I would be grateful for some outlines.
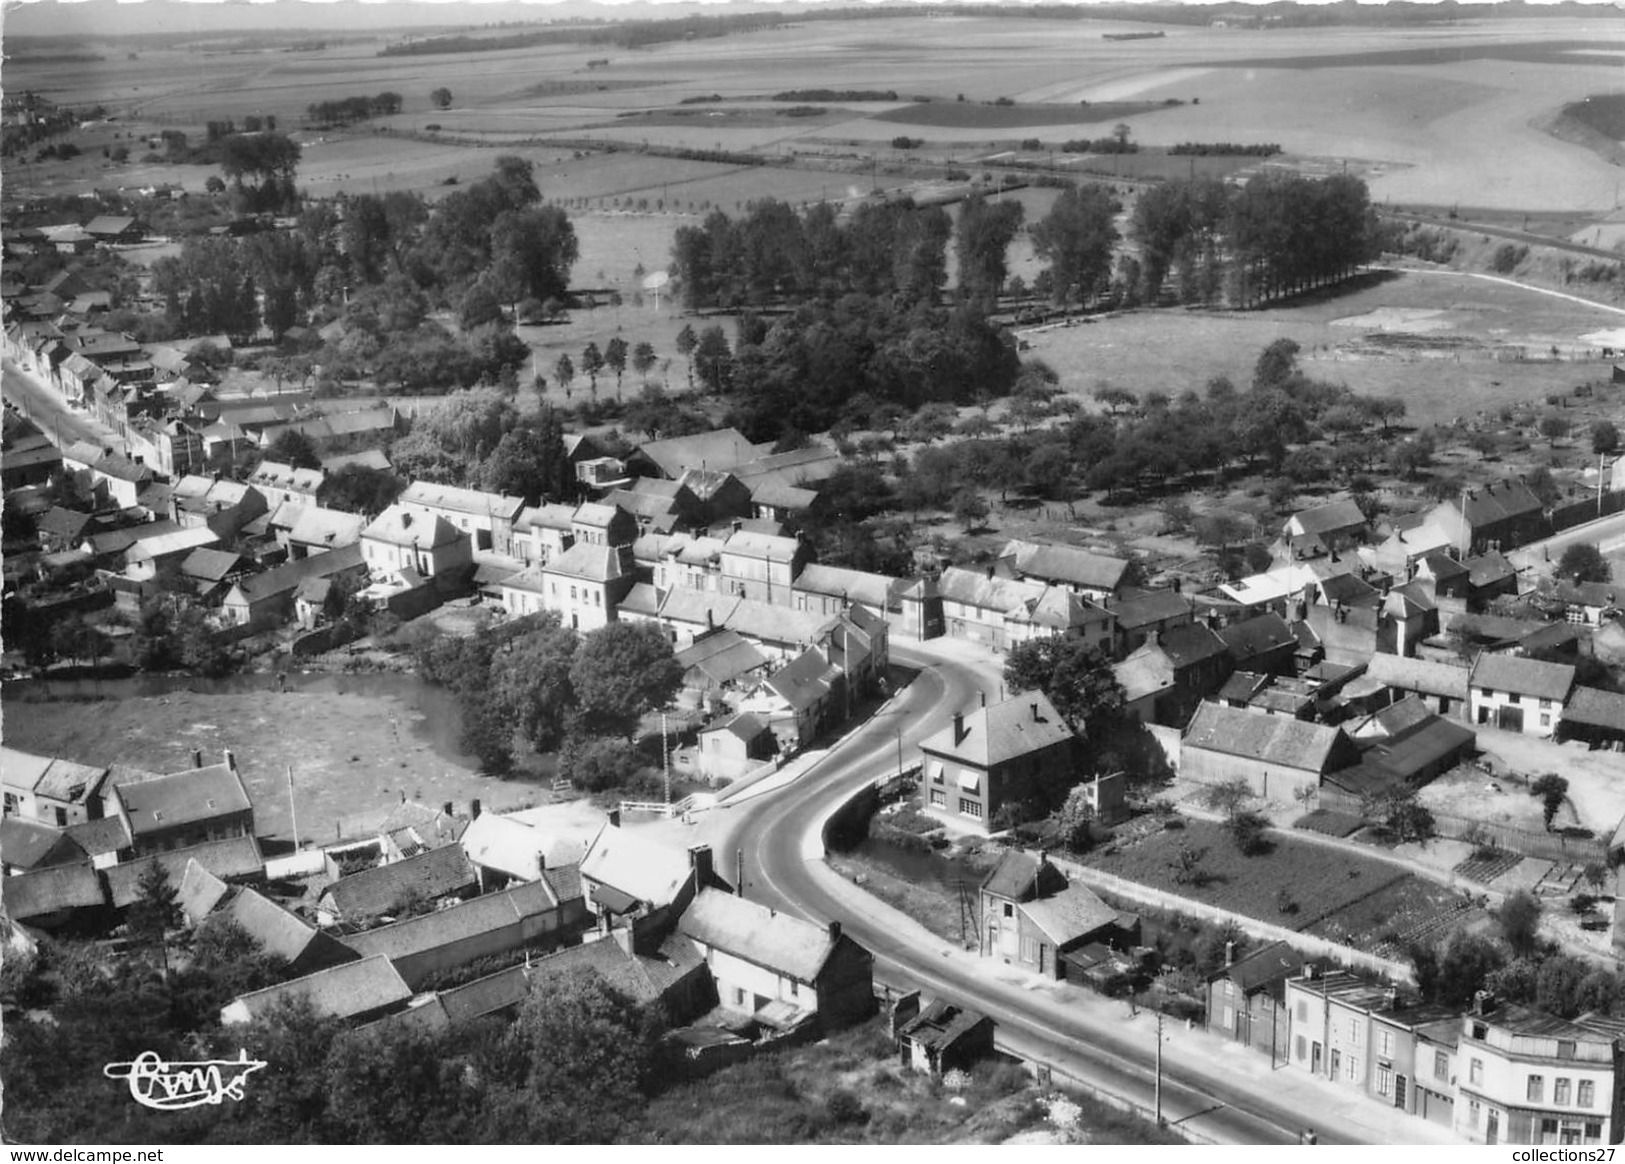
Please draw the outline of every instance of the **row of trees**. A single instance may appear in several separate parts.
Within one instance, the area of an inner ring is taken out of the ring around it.
[[[386,91],[373,96],[359,96],[315,102],[307,106],[306,115],[309,121],[319,126],[324,127],[398,113],[402,107],[403,100],[401,94],[391,91]]]

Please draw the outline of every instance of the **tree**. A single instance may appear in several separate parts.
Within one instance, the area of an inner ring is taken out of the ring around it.
[[[1534,895],[1526,890],[1518,890],[1507,897],[1495,914],[1505,939],[1515,954],[1527,955],[1536,952],[1542,907]]]
[[[507,715],[522,737],[539,753],[554,750],[563,742],[575,696],[570,674],[581,640],[573,630],[563,627],[557,614],[550,611],[538,628],[512,641],[492,656],[489,684],[492,699]]]
[[[1475,993],[1484,988],[1488,976],[1505,965],[1505,957],[1491,939],[1459,929],[1440,947],[1413,946],[1410,952],[1418,987],[1425,998],[1449,1007],[1462,1007],[1470,1003]]]
[[[953,510],[955,517],[968,533],[979,526],[989,513],[989,507],[985,499],[975,489],[968,488],[958,491],[953,500]]]
[[[729,362],[731,355],[729,344],[723,329],[716,324],[703,329],[693,350],[692,364],[697,364],[701,383],[708,391],[720,393],[730,386]]]
[[[178,902],[178,890],[171,882],[167,867],[154,858],[142,872],[137,882],[138,898],[130,908],[129,923],[131,932],[159,948],[166,976],[168,972],[167,931],[180,924],[181,912]]]
[[[1539,433],[1554,444],[1563,437],[1567,436],[1571,428],[1571,423],[1567,417],[1553,414],[1542,418],[1538,425]]]
[[[389,471],[358,464],[349,464],[326,476],[322,492],[322,504],[329,508],[371,516],[377,515],[393,503],[406,486],[406,482]]]
[[[567,353],[562,353],[556,363],[554,369],[556,380],[564,386],[567,398],[570,393],[570,386],[575,376],[575,367]]]
[[[1231,815],[1226,826],[1239,852],[1248,857],[1267,853],[1273,847],[1268,837],[1269,821],[1260,813],[1244,809]]]
[[[631,355],[632,366],[639,377],[646,380],[649,373],[658,361],[658,356],[652,345],[646,341],[640,341],[633,348]]]
[[[1009,650],[1004,673],[1005,681],[1012,692],[1040,690],[1047,696],[1064,719],[1096,747],[1103,747],[1124,721],[1124,694],[1108,660],[1098,649],[1080,641],[1046,638],[1027,641]]]
[[[453,99],[451,91],[445,87],[438,87],[431,92],[430,99],[433,106],[437,109],[446,109],[450,107]]]
[[[1538,1009],[1565,1019],[1572,1019],[1581,1013],[1581,990],[1592,968],[1587,961],[1561,954],[1547,958],[1541,964],[1537,975],[1534,1002]]]
[[[1252,789],[1245,779],[1238,778],[1233,780],[1208,787],[1203,797],[1204,803],[1211,809],[1222,812],[1229,818],[1233,818],[1253,797]]]
[[[545,408],[533,422],[520,425],[505,434],[482,464],[481,475],[485,490],[525,498],[531,505],[543,501],[565,501],[574,494],[574,476],[564,445],[562,424],[552,408]]]
[[[583,351],[580,365],[581,371],[587,375],[589,379],[591,393],[596,397],[596,377],[602,370],[605,364],[604,358],[595,342],[589,342]]]
[[[1182,840],[1178,845],[1174,856],[1169,862],[1175,884],[1200,886],[1206,883],[1208,875],[1202,867],[1202,863],[1207,853],[1206,847],[1194,847]]]
[[[297,429],[289,428],[280,433],[267,448],[266,459],[287,464],[296,469],[318,469],[322,466],[315,445],[307,435]]]
[[[965,299],[990,303],[996,298],[1005,280],[1008,248],[1022,222],[1024,211],[1021,203],[1013,201],[990,204],[980,193],[973,192],[960,206],[956,234],[960,292]]]
[[[1106,188],[1097,184],[1065,189],[1045,217],[1030,232],[1036,252],[1049,263],[1055,300],[1062,302],[1072,298],[1087,304],[1109,280],[1113,251],[1119,237],[1113,218],[1120,207]]]
[[[1556,573],[1557,577],[1582,582],[1605,583],[1612,581],[1612,567],[1595,544],[1585,543],[1575,543],[1565,549],[1558,562]]]
[[[1402,842],[1422,842],[1435,835],[1436,822],[1431,810],[1418,802],[1413,793],[1393,798],[1387,803],[1383,817],[1384,824],[1392,835]]]
[[[1066,799],[1053,816],[1062,844],[1074,852],[1086,852],[1092,844],[1091,824],[1095,816],[1095,811],[1088,786],[1081,784],[1069,791]]]
[[[630,738],[643,715],[668,705],[681,687],[682,671],[664,634],[657,624],[616,622],[585,635],[571,669],[570,678],[577,697],[583,721],[594,731]]]
[[[563,297],[567,293],[571,269],[579,256],[579,243],[572,224],[563,210],[556,205],[524,206],[499,213],[489,226],[490,272],[497,285],[503,288],[511,304],[526,296],[543,301]],[[515,177],[515,197],[527,197],[535,188],[526,162],[523,179]]]
[[[611,338],[606,344],[603,355],[604,363],[616,374],[617,388],[617,397],[619,397],[622,389],[622,380],[628,360],[628,346],[625,340],[617,336]]]
[[[631,741],[618,737],[572,736],[565,743],[559,756],[559,772],[577,787],[588,792],[636,791],[646,766]]]
[[[691,325],[685,324],[675,338],[675,346],[679,354],[683,356],[687,362],[688,384],[691,392],[694,386],[694,364],[693,355],[698,345],[698,338]]]
[[[1568,780],[1554,773],[1548,773],[1543,775],[1532,783],[1529,790],[1531,795],[1542,800],[1544,821],[1547,832],[1551,830],[1552,824],[1566,797],[1568,788]]]
[[[1592,451],[1599,456],[1612,455],[1620,451],[1621,443],[1620,433],[1616,424],[1612,420],[1602,419],[1592,425]]]

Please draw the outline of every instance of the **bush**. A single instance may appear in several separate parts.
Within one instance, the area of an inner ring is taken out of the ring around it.
[[[1227,826],[1239,852],[1250,857],[1267,853],[1273,847],[1268,837],[1269,821],[1255,811],[1239,811],[1231,817]]]
[[[871,1117],[857,1096],[850,1091],[843,1089],[832,1093],[826,1101],[825,1107],[827,1115],[834,1123],[844,1125],[860,1125],[868,1123]]]

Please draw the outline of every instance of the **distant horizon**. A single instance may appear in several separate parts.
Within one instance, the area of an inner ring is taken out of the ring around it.
[[[975,5],[1105,7],[1133,4],[1210,7],[1226,3],[1320,8],[1343,0],[248,0],[9,0],[0,9],[0,33],[22,39],[85,36],[104,40],[166,32],[200,34],[239,34],[301,31],[362,34],[474,28],[557,19],[603,19],[674,18],[684,11],[746,10],[787,11],[836,7],[945,6]],[[1604,9],[1616,8],[1612,0],[1522,0],[1531,7],[1574,5]],[[1494,8],[1510,0],[1456,0],[1458,7]],[[1362,6],[1383,7],[1389,0],[1355,0]],[[1441,0],[1409,0],[1412,4],[1445,3]]]

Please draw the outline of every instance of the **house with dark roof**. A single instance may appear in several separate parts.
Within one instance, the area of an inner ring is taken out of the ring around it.
[[[892,1028],[901,1063],[914,1070],[938,1078],[955,1070],[964,1071],[994,1052],[994,1025],[992,1019],[979,1012],[963,1008],[940,999],[921,1009],[920,993],[912,991],[898,999],[892,1009]]]
[[[364,516],[331,509],[310,503],[299,504],[293,521],[279,537],[287,549],[290,561],[343,548],[358,543],[368,523]]]
[[[691,940],[667,926],[657,927],[629,925],[615,929],[609,936],[546,955],[531,964],[528,971],[529,990],[541,983],[576,970],[591,970],[640,1005],[661,1007],[670,1022],[683,1023],[704,1013],[716,1004],[718,993],[702,950]],[[477,999],[454,998],[446,991],[445,1000],[455,1020],[460,1010],[472,1009],[471,1004],[487,1006],[496,1001],[496,989]]]
[[[205,527],[224,539],[233,538],[252,522],[268,513],[273,508],[263,493],[249,485],[215,476],[190,474],[175,482],[171,495],[171,519],[184,528]]]
[[[469,541],[471,550],[491,550],[504,555],[511,555],[514,525],[525,505],[522,498],[416,480],[397,499],[397,504],[416,511],[426,519],[442,518]]]
[[[771,759],[778,751],[777,739],[765,717],[755,712],[738,712],[699,732],[699,752],[697,766],[700,775],[715,782],[728,782],[747,775]]]
[[[840,613],[853,603],[861,603],[882,616],[891,628],[904,636],[917,639],[929,637],[941,631],[941,600],[933,582],[929,587],[929,594],[921,590],[923,578],[900,578],[814,563],[804,565],[792,585],[792,605],[798,610],[831,615]]]
[[[1554,581],[1551,598],[1562,605],[1562,614],[1567,622],[1577,625],[1598,626],[1621,615],[1625,610],[1620,600],[1621,588],[1613,582],[1578,581],[1560,578]]]
[[[1290,1047],[1291,1013],[1285,1005],[1285,981],[1301,971],[1306,957],[1285,941],[1276,941],[1236,960],[1233,956],[1233,944],[1227,947],[1226,966],[1208,976],[1207,1026],[1210,1031],[1271,1056],[1272,1062],[1286,1063]]]
[[[118,814],[128,826],[136,856],[143,856],[215,841],[254,835],[253,807],[230,750],[221,763],[166,775],[116,782],[114,788]]]
[[[374,918],[397,915],[416,904],[466,898],[475,892],[479,883],[473,866],[460,845],[452,844],[428,850],[405,859],[378,866],[342,877],[323,888],[317,896],[316,913],[319,924],[325,927],[342,924],[361,925]]]
[[[1205,703],[1199,707],[1182,737],[1179,766],[1180,775],[1201,783],[1219,785],[1242,779],[1256,797],[1288,803],[1319,791],[1324,774],[1359,762],[1359,749],[1341,729],[1257,711]]]
[[[1414,697],[1420,699],[1432,710],[1443,716],[1463,717],[1467,704],[1469,669],[1431,660],[1388,654],[1374,654],[1370,659],[1366,673],[1367,677],[1384,685],[1388,689],[1392,702]]]
[[[769,671],[770,661],[755,645],[732,630],[720,630],[697,638],[692,645],[676,653],[677,662],[684,670],[683,684],[685,691],[693,693],[696,699],[720,696],[723,692],[750,688]]]
[[[541,879],[349,936],[343,942],[364,957],[385,955],[413,990],[437,974],[482,958],[529,946],[554,945],[579,928],[586,915],[582,899],[561,900],[549,880]]]
[[[85,861],[88,855],[70,836],[67,830],[33,822],[14,815],[6,815],[0,822],[0,866],[6,876],[42,868]]]
[[[681,912],[701,889],[708,887],[730,888],[715,874],[711,848],[703,845],[682,849],[641,831],[622,828],[619,811],[611,811],[609,820],[590,843],[578,869],[587,907],[597,919],[600,931],[606,934],[618,925],[640,918],[667,920]]]
[[[873,956],[844,933],[837,921],[821,926],[714,888],[699,891],[677,921],[677,932],[693,943],[712,973],[720,1006],[776,1030],[789,1031],[808,1025],[827,1032],[867,1019],[874,1011]]]
[[[1419,719],[1395,724],[1393,730],[1362,742],[1366,748],[1359,764],[1327,773],[1322,784],[1322,807],[1357,812],[1369,801],[1418,789],[1471,756],[1476,746],[1476,733],[1463,725],[1431,713],[1414,701],[1406,701],[1422,713]],[[1389,711],[1405,708],[1402,703]]]
[[[997,557],[1010,562],[1016,577],[1064,587],[1099,602],[1119,593],[1129,564],[1126,560],[1068,545],[1032,542],[1014,539],[1004,546]]]
[[[1121,914],[1081,884],[1073,884],[1041,853],[1010,849],[984,880],[978,893],[982,923],[979,935],[980,954],[1055,980],[1068,979],[1066,955],[1092,942],[1112,948],[1127,948],[1139,943],[1139,921]]]
[[[512,554],[527,566],[544,564],[568,549],[574,542],[573,526],[574,506],[556,503],[544,503],[538,506],[525,507],[516,519],[512,536]]]
[[[334,551],[288,562],[261,573],[241,579],[227,593],[222,602],[222,616],[233,625],[263,628],[280,625],[295,617],[295,593],[307,579],[339,580],[359,584],[365,581],[368,571],[360,545],[350,545]]]
[[[1291,675],[1294,671],[1294,657],[1298,647],[1297,639],[1288,623],[1277,613],[1263,613],[1222,628],[1218,632],[1236,669],[1275,675]]]
[[[1575,686],[1560,721],[1559,738],[1565,740],[1581,740],[1594,747],[1625,743],[1625,694],[1584,686]]]
[[[177,888],[176,905],[180,908],[183,921],[188,927],[195,928],[203,922],[219,903],[227,897],[231,889],[227,882],[210,872],[194,858],[189,857]]]
[[[1174,627],[1161,634],[1153,633],[1143,645],[1113,667],[1114,675],[1124,690],[1126,710],[1143,722],[1183,728],[1198,703],[1221,689],[1234,667],[1226,640],[1204,623],[1193,623]]]
[[[1194,607],[1177,586],[1171,589],[1141,590],[1125,589],[1119,598],[1105,602],[1105,608],[1114,618],[1115,654],[1122,658],[1142,646],[1152,633],[1161,634],[1194,621]]]
[[[1512,596],[1518,594],[1518,582],[1517,569],[1508,559],[1498,552],[1491,551],[1466,559],[1462,564],[1468,571],[1469,601],[1473,610],[1481,610],[1493,598],[1504,595]]]
[[[807,556],[806,547],[797,539],[750,533],[741,530],[732,534],[724,544],[719,556],[720,588],[723,593],[786,606],[792,603],[792,585]]]
[[[0,877],[0,901],[9,920],[44,929],[93,927],[106,918],[107,902],[98,873],[88,859]]]
[[[782,750],[793,753],[809,745],[827,724],[843,718],[842,702],[846,693],[846,678],[823,650],[809,648],[767,677],[753,696],[741,703],[741,708],[758,714],[765,720]]]
[[[1334,553],[1366,540],[1370,532],[1366,517],[1354,501],[1346,499],[1296,512],[1283,524],[1281,541],[1294,559],[1316,557]]]
[[[1067,786],[1074,782],[1076,736],[1042,692],[1030,692],[969,712],[956,712],[950,725],[921,742],[923,809],[961,828],[984,833],[1007,826],[1000,812],[1007,806],[1021,804],[1040,786]]]
[[[254,836],[240,836],[134,858],[105,868],[101,872],[107,884],[110,902],[115,909],[124,909],[138,901],[141,895],[140,882],[150,866],[159,865],[165,869],[172,885],[180,886],[190,862],[195,862],[206,871],[221,880],[234,883],[258,882],[264,879],[264,859]]]
[[[1550,533],[1550,522],[1541,501],[1521,479],[1510,479],[1491,483],[1480,489],[1467,489],[1459,496],[1445,500],[1429,512],[1427,521],[1447,533],[1451,545],[1464,559],[1489,551],[1507,551],[1532,542]]]
[[[471,540],[445,517],[435,512],[426,513],[409,505],[398,503],[388,508],[362,530],[359,542],[363,559],[370,573],[376,578],[413,574],[420,579],[452,580],[470,573],[473,563],[473,546]]]
[[[386,956],[379,954],[365,957],[237,997],[220,1011],[222,1025],[229,1026],[248,1023],[267,1014],[286,1001],[296,999],[307,1000],[315,1014],[359,1024],[405,1007],[414,993]]]
[[[236,582],[253,573],[252,563],[238,554],[206,546],[193,550],[180,561],[180,575],[189,580],[196,589],[199,600],[206,605],[218,605]]]
[[[1575,668],[1570,665],[1553,663],[1484,651],[1477,656],[1469,675],[1469,721],[1475,724],[1496,726],[1504,730],[1545,737],[1554,735],[1575,682]]]
[[[635,476],[652,476],[675,480],[691,469],[728,471],[771,452],[771,445],[754,445],[735,429],[727,428],[704,433],[647,442],[636,449],[626,460],[626,471]]]
[[[211,910],[202,924],[203,928],[228,924],[234,925],[256,941],[263,952],[285,963],[288,976],[296,977],[355,960],[358,954],[328,934],[319,930],[252,888],[244,886],[234,890]],[[188,870],[194,867],[189,861]]]

